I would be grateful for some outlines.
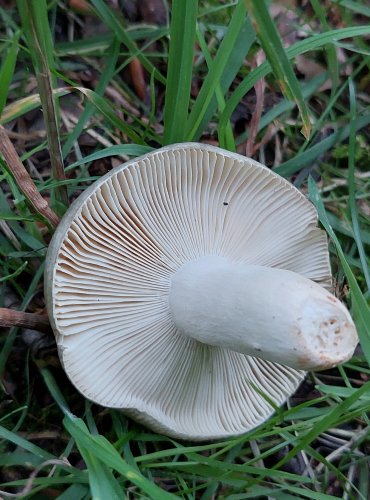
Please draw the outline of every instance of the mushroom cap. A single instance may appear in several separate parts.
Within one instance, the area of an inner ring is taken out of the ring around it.
[[[206,440],[242,434],[263,423],[275,410],[268,400],[280,407],[304,379],[305,372],[272,362],[203,343],[180,334],[174,323],[169,305],[171,279],[186,263],[208,255],[222,256],[232,261],[279,268],[296,272],[328,288],[332,285],[326,234],[317,227],[317,214],[313,205],[291,184],[256,161],[209,145],[193,143],[184,143],[164,147],[115,168],[92,185],[72,204],[55,232],[47,255],[45,281],[47,307],[64,369],[75,387],[87,398],[104,406],[119,409],[158,432],[185,439]]]

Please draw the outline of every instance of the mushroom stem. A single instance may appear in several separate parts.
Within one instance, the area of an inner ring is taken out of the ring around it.
[[[200,342],[268,360],[304,370],[320,370],[329,368],[348,360],[352,355],[358,341],[355,326],[347,310],[341,302],[325,289],[314,282],[294,272],[282,269],[251,265],[239,262],[232,262],[225,258],[217,256],[207,256],[186,264],[173,276],[169,300],[174,322],[181,333]]]

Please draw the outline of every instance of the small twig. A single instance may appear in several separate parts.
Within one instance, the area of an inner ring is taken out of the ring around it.
[[[24,488],[20,492],[16,493],[11,493],[3,491],[0,491],[0,496],[1,494],[0,500],[5,497],[10,498],[18,498],[28,495],[32,490],[33,484],[36,477],[43,468],[50,465],[58,466],[58,465],[66,467],[72,467],[67,458],[63,457],[62,459],[51,459],[46,461],[42,463],[37,467],[35,469],[31,474],[28,479]]]
[[[8,136],[4,127],[0,125],[0,152],[3,156],[16,181],[18,186],[34,209],[37,212],[47,219],[55,228],[59,222],[59,218],[49,206],[47,202],[38,191],[32,179],[20,159],[13,145]]]
[[[5,308],[0,308],[0,327],[10,328],[13,327],[18,327],[27,328],[45,333],[50,333],[52,332],[50,324],[47,316],[37,314],[33,313],[28,313],[11,309]]]

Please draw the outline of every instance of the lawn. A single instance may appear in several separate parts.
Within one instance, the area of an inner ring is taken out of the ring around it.
[[[370,411],[370,282],[369,259],[370,233],[370,10],[367,0],[223,0],[120,0],[0,0],[0,327],[0,483],[0,498],[26,498],[63,500],[140,498],[231,499],[367,499],[369,494]],[[119,412],[89,402],[73,387],[60,364],[56,344],[47,319],[43,283],[46,252],[53,233],[69,204],[96,180],[121,164],[160,147],[181,142],[203,142],[255,159],[294,184],[316,207],[321,227],[328,233],[334,295],[346,304],[355,321],[360,341],[352,359],[337,368],[308,374],[296,393],[263,424],[244,435],[211,442],[183,441],[155,433]]]

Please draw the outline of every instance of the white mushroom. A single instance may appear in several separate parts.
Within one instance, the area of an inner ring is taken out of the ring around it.
[[[63,365],[73,384],[88,398],[102,405],[120,409],[159,432],[182,438],[203,440],[241,434],[264,422],[275,411],[268,401],[280,406],[295,391],[305,374],[302,370],[327,368],[350,359],[357,342],[356,330],[347,309],[329,292],[331,277],[326,235],[318,227],[316,210],[297,189],[259,163],[211,146],[189,143],[168,146],[116,168],[90,187],[73,204],[57,229],[49,249],[45,277],[47,305]]]

